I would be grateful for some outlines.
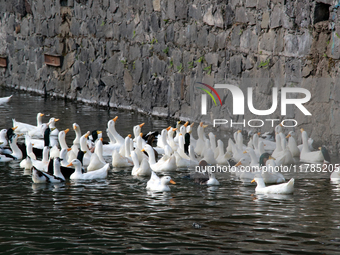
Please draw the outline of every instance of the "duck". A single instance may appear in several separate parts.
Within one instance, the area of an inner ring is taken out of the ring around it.
[[[101,138],[96,141],[94,153],[91,156],[90,162],[87,168],[88,173],[90,171],[91,171],[104,167],[104,166],[106,163],[103,157],[103,144],[102,142],[103,138]]]
[[[141,131],[141,129],[145,124],[146,123],[141,123],[141,124],[134,126],[133,129],[134,138],[133,141],[136,142],[136,138],[140,135]]]
[[[117,116],[111,120],[108,121],[108,127],[109,131],[113,136],[116,141],[116,147],[119,148],[124,145],[125,140],[124,139],[116,130],[115,128],[115,124],[118,118],[118,116]]]
[[[171,178],[170,176],[164,176],[161,178],[159,177],[152,171],[150,180],[147,183],[146,189],[152,191],[161,192],[170,191],[170,187],[168,185],[169,183],[174,184],[176,184]]]
[[[185,143],[184,138],[182,134],[179,135],[178,144],[179,145],[177,151],[177,152],[181,157],[185,159],[190,160],[190,158],[185,152],[184,147]]]
[[[38,128],[43,124],[42,119],[42,117],[45,115],[42,113],[38,113],[37,116],[37,124],[36,126],[29,124],[21,122],[19,122],[14,119],[12,119],[13,125],[13,127],[17,127],[16,132],[19,133],[27,133],[31,130]]]
[[[56,122],[57,122],[61,119],[58,119],[53,117],[51,118],[50,119],[48,123],[49,123],[49,126],[51,130],[50,136],[58,136],[59,132],[59,131],[56,127]]]
[[[88,132],[81,136],[80,139],[80,150],[87,153],[84,154],[83,162],[83,166],[87,166],[89,165],[92,154],[92,153],[89,149],[87,143],[87,139],[90,133],[88,130]]]
[[[330,180],[333,182],[338,182],[336,183],[340,182],[340,167],[336,167],[333,171],[330,176]]]
[[[300,161],[311,163],[323,162],[324,161],[324,157],[321,150],[315,151],[310,151],[308,144],[308,137],[307,132],[302,129],[301,128],[303,147],[300,156]]]
[[[217,149],[216,142],[216,135],[214,135],[211,131],[208,135],[210,142],[210,147],[213,152],[214,152],[214,156],[215,160],[217,158],[219,154],[219,150]]]
[[[0,100],[0,105],[4,104],[9,103],[11,99],[13,96],[14,95],[12,95],[5,97],[1,97]]]
[[[281,172],[275,171],[275,166],[277,166],[277,165],[274,158],[270,155],[267,153],[265,153],[261,155],[260,160],[261,171],[261,175],[263,179],[266,184],[275,184],[282,183],[286,181],[284,177]],[[265,163],[265,167],[261,167],[264,165]]]
[[[65,182],[65,179],[60,170],[60,160],[57,160],[60,158],[56,158],[56,160],[54,160],[54,164],[53,169],[54,171],[52,176],[50,173],[41,171],[36,168],[33,165],[32,170],[32,179],[34,183],[56,183]]]
[[[288,147],[293,157],[300,157],[300,151],[297,145],[297,144],[296,140],[294,136],[295,136],[295,132],[294,131],[290,131],[286,137],[287,140],[288,138]]]
[[[176,159],[176,166],[179,168],[185,168],[197,166],[197,160],[195,161],[191,161],[191,159],[185,159],[180,156],[176,150],[174,153],[174,155]]]
[[[43,155],[42,160],[37,160],[31,159],[32,163],[33,166],[37,169],[41,171],[47,172],[48,171],[49,157],[49,152],[50,150],[48,146],[45,146],[43,150]]]
[[[195,166],[199,165],[199,161],[196,159],[194,150],[194,146],[192,145],[190,145],[189,148],[189,155],[191,163],[191,166]]]
[[[203,125],[203,122],[200,122],[199,126],[197,128],[198,140],[197,138],[195,149],[195,153],[200,156],[202,156],[205,146],[205,141],[206,139],[204,135],[204,128],[205,128],[209,125]]]
[[[184,177],[187,178],[192,179],[194,182],[195,183],[202,185],[218,185],[220,184],[218,180],[216,179],[215,174],[213,171],[210,171],[209,167],[207,168],[209,165],[205,160],[201,160],[199,163],[199,167],[203,170],[200,172],[194,171],[196,172],[192,173]]]
[[[129,158],[122,156],[121,156],[117,150],[113,150],[112,157],[112,163],[111,163],[113,167],[129,167],[133,165],[133,162],[129,160]]]
[[[23,158],[23,154],[21,150],[18,146],[17,141],[21,134],[13,134],[13,137],[12,135],[10,140],[9,138],[9,143],[11,151],[11,153],[9,154],[2,154],[8,157],[13,157],[15,159],[21,160]]]
[[[167,171],[175,171],[177,167],[176,164],[176,159],[174,155],[170,156],[168,159],[164,160],[159,160],[157,163],[156,161],[153,149],[150,145],[146,144],[143,150],[141,151],[146,151],[149,157],[149,164],[152,170],[156,172]]]
[[[31,160],[31,158],[35,160],[36,160],[36,156],[33,151],[33,147],[31,143],[27,143],[29,144],[26,146],[26,150],[27,154],[26,158],[21,161],[20,163],[20,167],[24,169],[30,169],[30,167],[29,166],[32,165]],[[29,162],[28,160],[29,157]],[[27,165],[28,164],[28,167]]]
[[[255,191],[256,194],[292,194],[294,191],[294,178],[291,178],[287,183],[283,183],[269,186],[265,186],[265,183],[262,177],[256,176],[251,182],[251,183],[256,182],[257,184]]]
[[[136,176],[147,176],[151,175],[151,171],[152,171],[149,164],[147,159],[143,159],[140,165],[138,159],[136,152],[134,151],[131,152],[131,157],[133,161],[134,166],[131,172],[131,175]]]
[[[178,145],[179,144],[175,143],[174,138],[174,133],[177,129],[178,128],[173,128],[171,127],[168,132],[168,143],[170,147],[171,147],[173,151],[175,151],[178,149]]]
[[[109,163],[108,163],[103,167],[99,169],[89,172],[85,173],[82,173],[82,167],[81,163],[78,159],[74,159],[67,167],[73,166],[75,167],[75,171],[74,172],[70,177],[70,179],[75,180],[81,179],[82,180],[105,179],[107,177],[109,168]]]
[[[67,156],[67,154],[70,150],[71,152],[71,148],[64,148],[60,150],[60,152],[59,157],[61,162],[61,166],[62,166],[66,167],[69,163]]]

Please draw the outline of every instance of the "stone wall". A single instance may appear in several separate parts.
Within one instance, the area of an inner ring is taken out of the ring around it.
[[[201,90],[196,89],[197,81],[209,84],[226,83],[237,85],[246,93],[246,88],[252,86],[255,92],[254,104],[257,109],[269,109],[272,101],[272,87],[304,87],[311,91],[312,99],[305,105],[313,116],[304,116],[299,109],[289,107],[287,116],[281,116],[280,107],[270,116],[265,116],[261,119],[294,119],[314,138],[316,145],[326,144],[333,153],[338,153],[340,146],[337,142],[340,137],[340,82],[338,78],[340,51],[340,14],[338,1],[326,0],[241,0],[219,1],[186,0],[180,1],[168,0],[0,0],[0,56],[7,58],[7,68],[0,68],[0,81],[3,85],[114,107],[133,109],[156,115],[210,122],[215,118],[232,119],[239,122],[256,118],[247,110],[245,116],[232,116],[232,95],[225,90],[220,90],[223,106],[215,106],[209,101],[207,115],[201,116]],[[59,56],[63,61],[59,68],[45,64],[44,54]],[[262,131],[271,130],[270,125],[266,124]]]

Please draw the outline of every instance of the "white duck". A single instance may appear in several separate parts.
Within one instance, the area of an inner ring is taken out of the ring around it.
[[[285,182],[285,178],[284,177],[280,172],[276,171],[274,170],[276,170],[275,166],[277,166],[277,165],[273,157],[270,156],[266,162],[266,168],[262,167],[262,170],[261,175],[263,179],[266,184],[275,184]]]
[[[196,143],[195,149],[195,153],[199,155],[200,156],[202,156],[205,146],[205,142],[206,138],[204,136],[204,128],[205,128],[209,125],[203,125],[203,122],[201,122],[197,129],[198,139]]]
[[[25,133],[29,132],[29,131],[40,127],[40,125],[44,123],[42,123],[42,117],[45,115],[41,113],[38,113],[37,116],[37,124],[36,126],[29,124],[21,122],[19,122],[14,119],[12,119],[13,123],[13,127],[17,127],[16,132],[19,133]]]
[[[87,133],[82,136],[81,135],[80,142],[80,150],[85,152],[85,154],[83,160],[83,164],[84,166],[88,166],[89,165],[92,154],[92,153],[89,149],[87,143],[87,139],[90,133],[89,130]]]
[[[134,166],[132,170],[131,175],[138,176],[148,176],[150,175],[152,170],[151,169],[147,159],[143,159],[140,165],[138,159],[136,152],[134,151],[131,152],[131,157],[133,161]]]
[[[103,144],[102,142],[103,138],[101,138],[96,141],[94,153],[91,156],[91,158],[89,164],[87,168],[87,171],[93,171],[101,168],[105,166],[106,164],[106,163],[103,157]]]
[[[275,185],[267,186],[265,186],[265,183],[262,177],[255,177],[251,183],[256,182],[257,184],[255,191],[256,194],[292,194],[294,191],[294,180],[292,177],[289,182]]]
[[[10,147],[12,152],[10,155],[15,158],[18,159],[22,159],[23,157],[22,151],[20,149],[17,144],[18,137],[22,136],[20,135],[22,134],[14,134],[12,138],[9,142]]]
[[[64,148],[62,149],[61,149],[59,157],[61,162],[60,161],[61,165],[61,166],[65,166],[66,167],[69,163],[69,161],[67,155],[68,152],[71,151],[71,148],[66,149]]]
[[[128,159],[127,157],[121,156],[117,150],[113,150],[112,159],[112,166],[115,167],[128,167],[133,165],[133,162]]]
[[[141,151],[145,151],[144,150],[148,153],[149,159],[149,163],[152,170],[157,172],[166,171],[175,171],[177,167],[176,164],[176,160],[175,156],[171,156],[166,160],[163,161],[161,160],[157,162],[156,163],[155,155],[153,149],[150,145],[146,144],[144,149]]]
[[[109,131],[113,136],[116,141],[116,147],[119,148],[124,145],[125,140],[124,139],[116,130],[115,128],[115,124],[118,118],[118,116],[117,116],[111,120],[108,121],[108,127]]]
[[[286,137],[288,140],[288,147],[293,157],[300,157],[300,151],[297,145],[297,143],[294,136],[295,134],[295,132],[294,131],[290,131]]]
[[[11,95],[7,97],[1,97],[0,100],[0,104],[5,104],[9,102],[13,95]]]
[[[218,145],[217,148],[219,151],[218,157],[216,159],[217,164],[222,165],[229,165],[228,160],[231,159],[232,155],[232,153],[228,152],[224,153],[224,146],[223,142],[219,139],[217,142]]]
[[[164,176],[161,178],[160,178],[152,171],[150,180],[147,183],[146,189],[149,190],[159,192],[170,191],[170,187],[168,185],[169,183],[174,184],[176,184],[171,178],[170,176]]]
[[[311,163],[323,162],[324,161],[324,157],[321,151],[322,150],[316,151],[310,151],[308,144],[308,137],[307,132],[302,129],[301,130],[302,134],[303,148],[300,155],[300,161]]]
[[[52,130],[53,128],[53,131],[51,131],[50,136],[58,136],[59,132],[60,131],[56,128],[55,124],[56,126],[56,122],[57,122],[60,120],[56,118],[51,117],[53,118],[50,118],[49,123],[48,121],[50,129]]]
[[[99,169],[86,173],[82,173],[82,166],[81,162],[77,159],[74,159],[67,167],[73,166],[75,167],[75,171],[70,177],[70,179],[75,180],[81,179],[82,180],[102,179],[107,177],[109,168],[109,163],[108,163],[103,167]]]
[[[37,160],[31,159],[32,163],[33,166],[37,169],[41,171],[47,172],[48,168],[49,160],[49,149],[46,145],[43,150],[43,155],[42,160]]]

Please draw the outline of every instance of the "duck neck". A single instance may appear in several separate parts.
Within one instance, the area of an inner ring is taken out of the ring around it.
[[[151,165],[156,163],[155,155],[151,146],[149,147],[151,148],[148,152],[150,166]]]

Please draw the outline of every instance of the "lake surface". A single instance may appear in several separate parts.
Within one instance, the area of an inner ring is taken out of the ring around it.
[[[131,176],[131,168],[111,168],[107,180],[80,182],[72,181],[57,185],[33,184],[30,174],[19,168],[19,160],[8,163],[0,163],[0,231],[1,254],[125,254],[129,253],[160,254],[252,253],[285,254],[332,254],[339,253],[340,243],[340,186],[329,181],[329,174],[317,174],[294,172],[284,174],[287,179],[295,177],[295,191],[293,195],[254,195],[255,185],[246,185],[227,174],[216,175],[222,185],[216,187],[199,186],[182,177],[190,170],[179,170],[170,174],[176,185],[171,185],[171,192],[157,193],[148,193],[145,189],[148,178],[135,178]],[[0,106],[0,129],[12,127],[12,118],[24,122],[35,124],[38,111],[44,113],[43,121],[47,122],[51,116],[61,119],[57,124],[59,130],[71,128],[66,140],[70,146],[75,136],[72,127],[73,122],[79,123],[83,133],[89,130],[99,129],[105,132],[108,120],[118,115],[117,130],[123,137],[130,133],[134,125],[146,122],[141,131],[160,130],[175,122],[124,111],[115,111],[62,100],[46,99],[40,96],[2,88],[0,92],[1,97],[13,94],[13,99],[8,105]]]

